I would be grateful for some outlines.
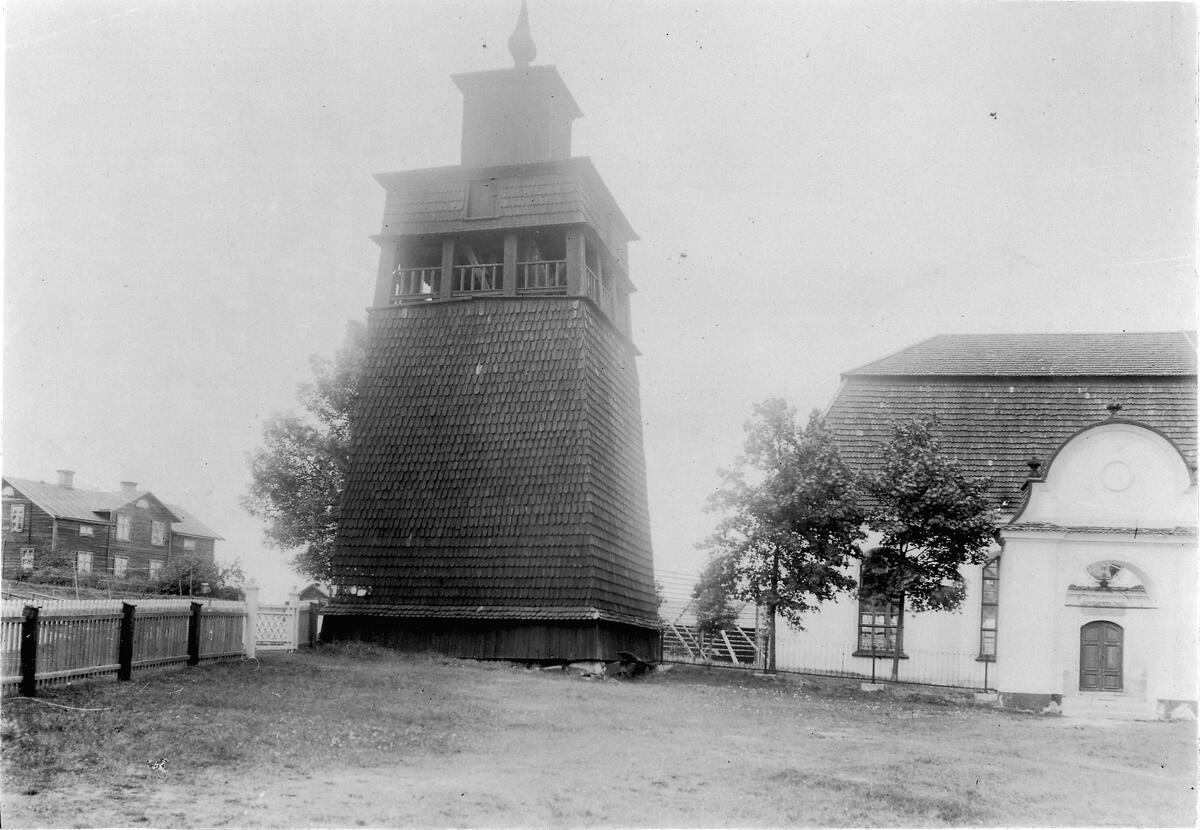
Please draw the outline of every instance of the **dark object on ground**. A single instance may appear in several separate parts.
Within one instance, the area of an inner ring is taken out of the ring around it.
[[[621,677],[633,678],[647,673],[653,669],[653,663],[644,660],[631,652],[625,651],[618,652],[619,664],[617,675]]]

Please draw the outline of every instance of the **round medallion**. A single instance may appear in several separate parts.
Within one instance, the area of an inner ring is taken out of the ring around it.
[[[1115,492],[1125,491],[1133,483],[1134,477],[1133,470],[1124,461],[1112,461],[1103,468],[1101,478],[1103,485],[1109,490]]]

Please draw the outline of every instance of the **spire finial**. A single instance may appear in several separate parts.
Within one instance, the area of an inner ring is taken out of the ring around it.
[[[537,50],[531,34],[529,26],[527,6],[525,0],[522,0],[517,26],[515,30],[508,40],[508,47],[516,68],[527,68],[536,56]]]

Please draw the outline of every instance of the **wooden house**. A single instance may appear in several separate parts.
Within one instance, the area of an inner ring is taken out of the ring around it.
[[[210,562],[214,560],[216,541],[224,538],[209,528],[185,507],[172,504],[166,507],[180,519],[171,525],[169,553],[171,559],[181,556],[196,557]]]
[[[135,482],[124,482],[118,492],[76,489],[73,471],[59,470],[57,484],[5,476],[2,481],[2,505],[3,573],[9,577],[55,562],[59,567],[72,567],[80,574],[102,574],[133,579],[150,579],[173,557],[186,551],[188,538],[205,542],[194,546],[197,555],[213,560],[213,540],[220,538],[190,516],[180,515],[180,509],[166,505],[150,492],[138,489]],[[184,529],[181,537],[175,539],[176,527]]]
[[[546,660],[613,658],[620,649],[651,657],[659,652],[637,374],[630,325],[627,244],[637,238],[589,160],[570,156],[571,123],[581,112],[554,67],[529,65],[536,53],[523,7],[519,28],[510,40],[514,68],[454,76],[464,96],[462,159],[459,166],[380,175],[386,194],[378,280],[369,319],[368,348],[334,562],[338,592],[326,610],[324,638],[370,637],[404,649],[433,649],[465,657]]]
[[[912,417],[936,416],[942,448],[973,478],[988,478],[1001,536],[988,563],[963,569],[968,598],[959,613],[908,614],[901,605],[842,600],[807,618],[805,632],[780,631],[778,644],[782,667],[824,671],[835,663],[869,676],[873,660],[902,652],[902,678],[998,690],[1007,704],[1041,709],[1054,704],[1077,713],[1100,705],[1149,714],[1196,702],[1197,542],[1196,488],[1197,416],[1196,342],[1192,333],[941,335],[846,373],[826,417],[844,459],[855,469],[869,472],[895,420]]]

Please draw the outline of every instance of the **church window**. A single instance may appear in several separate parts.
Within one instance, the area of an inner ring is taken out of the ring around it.
[[[879,585],[873,591],[868,583],[882,579],[887,575],[871,567],[883,549],[876,549],[869,553],[860,567],[860,589],[857,627],[858,631],[856,656],[893,656],[899,651],[903,657],[902,633],[903,597],[880,595],[885,593]]]
[[[998,608],[999,574],[1000,557],[995,557],[985,564],[982,573],[980,639],[979,660],[992,661],[996,659],[996,651]]]
[[[893,656],[897,648],[898,634],[902,611],[900,603],[894,600],[859,599],[858,649],[855,656]]]
[[[26,504],[12,504],[10,512],[11,533],[19,533],[24,531],[26,508]]]

